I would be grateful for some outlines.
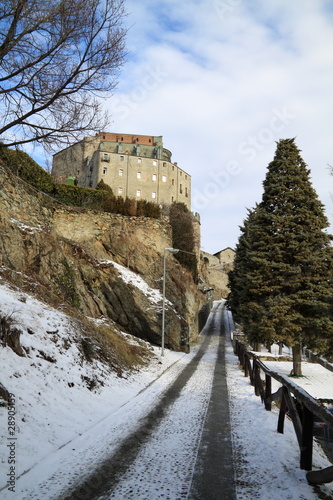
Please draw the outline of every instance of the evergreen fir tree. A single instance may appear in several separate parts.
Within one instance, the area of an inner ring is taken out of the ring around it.
[[[301,346],[304,345],[322,352],[329,352],[333,337],[332,306],[332,249],[330,245],[330,236],[323,230],[329,226],[323,207],[311,184],[308,170],[293,139],[279,140],[274,159],[269,165],[265,180],[262,201],[250,214],[245,224],[236,252],[236,269],[231,277],[231,303],[251,340],[255,342],[281,342],[293,348],[294,374],[301,375]],[[240,269],[242,274],[238,275]]]

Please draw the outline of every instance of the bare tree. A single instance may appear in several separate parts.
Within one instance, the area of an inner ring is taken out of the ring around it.
[[[0,111],[1,115],[0,128],[0,139],[7,147],[37,141],[47,147],[67,143],[89,133],[105,129],[109,118],[102,111],[101,97],[111,96],[115,88],[119,71],[125,58],[124,0],[0,0]]]

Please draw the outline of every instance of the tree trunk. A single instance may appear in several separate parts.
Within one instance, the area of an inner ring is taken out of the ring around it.
[[[279,344],[279,355],[282,355],[283,353],[283,344],[281,341]]]
[[[296,376],[300,376],[302,375],[302,371],[301,362],[302,356],[301,343],[297,344],[292,347],[293,359],[293,375]]]

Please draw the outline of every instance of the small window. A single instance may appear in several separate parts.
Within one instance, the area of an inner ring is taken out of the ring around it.
[[[152,181],[156,181],[157,179],[157,174],[152,174]]]
[[[102,158],[103,161],[105,161],[109,162],[109,154],[107,153],[103,153]]]
[[[188,197],[188,189],[189,188],[185,187],[185,196]]]
[[[136,192],[136,196],[139,197],[141,197],[141,190],[138,189]]]
[[[103,173],[104,175],[107,174],[107,167],[104,167],[103,169]]]
[[[187,180],[187,175],[185,175],[185,180]]]
[[[124,161],[124,157],[122,154],[120,157],[120,161]]]
[[[121,195],[123,194],[123,189],[124,188],[120,187],[118,189],[118,194]]]
[[[140,163],[142,163],[142,158],[138,158],[138,163],[142,164]]]
[[[152,194],[152,198],[155,199],[156,199],[156,192],[153,192]]]
[[[163,162],[163,167],[166,167],[167,164],[165,163],[167,162]]]
[[[140,179],[141,179],[141,172],[137,172],[137,178]]]
[[[162,177],[162,182],[166,182],[167,180],[166,176],[164,174]]]
[[[182,171],[180,171],[180,176],[182,176]]]
[[[174,172],[174,165],[172,165],[172,169]]]
[[[172,186],[174,186],[174,179],[172,179]]]
[[[123,176],[123,169],[119,169],[119,176]]]
[[[156,166],[157,165],[157,161],[155,160],[153,160],[153,165]]]
[[[180,184],[180,193],[181,195],[183,191],[182,188],[182,184]]]

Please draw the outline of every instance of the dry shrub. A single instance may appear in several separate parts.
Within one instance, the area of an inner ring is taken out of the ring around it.
[[[112,325],[106,325],[98,326],[87,320],[82,325],[81,331],[84,335],[82,338],[81,349],[83,355],[88,362],[92,362],[95,358],[109,365],[119,376],[123,376],[124,372],[137,369],[147,363],[151,356],[151,352],[144,341],[136,338],[134,343],[131,336],[129,341],[124,334],[120,334]]]

